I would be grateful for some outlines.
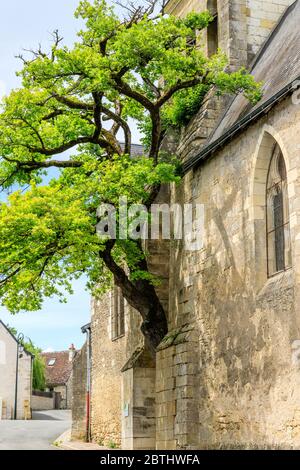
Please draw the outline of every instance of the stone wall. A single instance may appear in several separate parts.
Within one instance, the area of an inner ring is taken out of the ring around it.
[[[30,408],[32,385],[32,357],[29,353],[24,352],[21,358],[19,358],[18,379],[18,394],[17,415],[17,419],[30,419]]]
[[[44,397],[42,393],[37,395],[33,394],[31,398],[31,407],[33,411],[46,410],[51,410],[55,409],[55,396],[52,392],[52,396],[48,396],[44,395]]]
[[[235,3],[242,5],[242,10],[246,10],[248,45],[248,62],[249,64],[259,50],[261,46],[268,37],[270,33],[274,28],[279,19],[289,5],[290,6],[295,0],[265,0],[261,1],[257,0],[247,0],[241,1]]]
[[[125,336],[113,341],[111,334],[111,294],[109,293],[98,300],[93,300],[92,311],[91,331],[92,353],[92,380],[91,423],[92,440],[102,445],[120,445],[121,441],[121,370],[126,361],[125,348]],[[128,309],[125,305],[125,321],[127,324],[127,315]]]
[[[72,440],[85,440],[87,437],[87,425],[86,421],[87,415],[87,395],[86,391],[87,387],[87,344],[85,344],[78,353],[75,358],[73,363],[72,382],[72,427],[71,434]]]
[[[158,414],[158,423],[170,423],[174,408],[171,403],[179,393],[178,382],[192,387],[186,405],[195,410],[195,396],[199,414],[199,429],[189,424],[195,420],[194,413],[181,413],[176,404],[176,413],[173,419],[182,436],[187,429],[186,441],[167,432],[159,445],[163,448],[169,445],[190,448],[198,435],[197,445],[202,448],[277,447],[300,448],[299,392],[299,352],[300,324],[298,315],[300,270],[298,260],[300,252],[299,238],[300,162],[299,155],[300,109],[288,98],[271,111],[268,115],[235,139],[199,168],[186,175],[180,187],[173,187],[172,202],[203,204],[205,209],[204,249],[188,253],[180,243],[174,244],[171,252],[170,291],[178,294],[170,296],[170,330],[175,332],[187,325],[192,326],[197,333],[193,340],[194,357],[186,360],[184,370],[191,370],[178,381],[174,373],[168,378],[165,374],[181,359],[173,344],[158,353],[157,374],[161,374],[157,387],[161,403],[171,410],[163,420]],[[293,269],[267,279],[265,228],[265,206],[264,191],[271,154],[275,141],[280,145],[287,165],[293,261]],[[179,425],[178,413],[183,419]]]
[[[0,357],[0,397],[2,400],[2,409],[0,412],[2,419],[12,419],[14,415],[15,397],[16,371],[17,342],[0,322],[0,348],[1,352]],[[24,352],[19,359],[18,374],[18,391],[17,414],[17,419],[23,419],[28,416],[28,412],[25,408],[26,404],[30,409],[31,390],[31,380],[32,358],[28,353]]]
[[[300,180],[300,109],[287,99],[233,140],[200,167],[188,173],[179,186],[171,185],[171,203],[197,203],[204,206],[204,247],[197,251],[186,251],[182,242],[172,242],[170,247],[161,242],[149,243],[149,265],[156,274],[162,273],[163,281],[159,294],[168,314],[169,332],[157,350],[156,361],[149,367],[142,367],[136,357],[136,351],[143,351],[144,343],[140,330],[141,317],[132,309],[127,309],[126,336],[112,343],[110,333],[110,296],[94,302],[92,326],[93,361],[92,424],[93,439],[100,443],[120,442],[121,420],[123,424],[123,448],[151,448],[154,444],[153,431],[158,449],[273,448],[300,448],[300,394],[299,381],[300,321],[297,314],[300,306],[300,218],[299,214]],[[218,1],[220,44],[229,57],[231,69],[247,64],[261,45],[284,10],[292,1],[277,0],[262,2],[247,0]],[[288,171],[290,218],[293,253],[293,268],[268,280],[266,272],[265,184],[272,148],[276,141],[281,147]],[[227,102],[215,99],[197,115],[182,133],[178,151],[183,160],[193,155],[204,144]],[[187,2],[169,2],[168,7],[176,6],[174,13],[180,15],[196,7],[200,12],[205,2],[191,0]],[[153,425],[153,398],[156,403],[156,423]],[[168,201],[170,196],[166,192],[161,201]]]
[[[60,402],[60,409],[68,409],[72,408],[68,405],[67,399],[67,395],[68,391],[67,385],[58,385],[53,387],[53,391],[59,394],[60,394],[61,399]]]
[[[156,435],[155,402],[156,358],[148,352],[140,329],[142,320],[140,314],[132,308],[128,308],[127,322],[129,326],[127,330],[125,351],[126,355],[122,370],[122,448],[130,449],[151,449],[155,448]],[[168,317],[169,295],[169,264],[170,242],[162,239],[158,229],[162,218],[159,219],[157,227],[157,239],[147,240],[145,250],[148,255],[147,259],[149,271],[161,281],[155,289]],[[168,202],[170,197],[170,191],[168,185],[163,185],[156,199],[155,203],[160,206],[161,214],[168,216],[163,203]]]
[[[197,449],[199,445],[199,420],[198,397],[199,392],[198,355],[198,350],[197,337],[191,325],[186,325],[180,328],[169,331],[168,335],[158,348],[156,362],[157,371],[156,374],[156,410],[157,414],[156,425],[156,449],[161,450],[184,449],[188,447],[190,449]]]
[[[73,373],[72,371],[66,385],[66,409],[72,409],[73,393]]]
[[[217,0],[218,14],[218,26],[219,46],[228,56],[231,68],[235,68],[245,65],[249,65],[254,57],[261,47],[288,6],[292,4],[295,0]],[[185,16],[188,12],[193,11],[199,12],[210,9],[210,5],[214,3],[207,0],[171,0],[166,7],[166,12],[180,17]],[[205,31],[201,37],[200,43],[207,51],[207,35]]]
[[[299,239],[300,222],[297,202],[300,196],[298,143],[300,111],[289,98],[277,106],[263,119],[252,126],[199,168],[186,175],[180,186],[173,186],[171,202],[203,204],[205,209],[204,248],[193,252],[186,251],[181,242],[172,242],[170,268],[169,333],[158,349],[156,361],[156,445],[158,449],[235,448],[300,447],[299,393],[299,351],[300,325],[296,314],[299,304],[295,287],[300,278],[298,258],[300,253]],[[294,268],[269,280],[266,276],[264,191],[268,166],[276,140],[282,149],[288,169],[291,228]],[[140,392],[139,379],[133,367],[125,370],[123,400],[130,403],[130,396]],[[123,446],[138,446],[140,441],[129,440],[134,436],[143,437],[138,433],[130,435],[134,427],[135,408],[129,406],[125,424],[127,440]],[[136,342],[141,340],[135,320],[133,327]],[[164,257],[162,251],[159,257],[162,266]]]
[[[123,406],[122,421],[122,448],[138,450],[143,449],[154,449],[156,444],[156,412],[155,383],[156,379],[155,358],[143,348],[137,350],[125,365],[122,370],[122,402]]]
[[[295,0],[268,0],[264,1],[254,0],[218,0],[218,40],[219,48],[227,55],[230,70],[234,71],[241,67],[250,66],[254,56],[262,46],[286,9]],[[205,143],[214,129],[231,97],[225,96],[223,97],[213,97],[203,105],[197,114],[177,137],[178,141],[178,151],[183,161],[193,157]],[[201,12],[208,8],[208,0],[183,0],[178,2],[174,0],[168,3],[166,11],[178,16],[183,16],[191,11]],[[207,53],[207,32],[203,31],[199,39],[199,47]]]

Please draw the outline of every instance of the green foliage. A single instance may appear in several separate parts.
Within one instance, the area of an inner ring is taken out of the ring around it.
[[[200,49],[189,45],[189,39],[195,35],[195,30],[205,29],[213,18],[208,12],[190,14],[185,18],[160,15],[153,19],[149,10],[138,12],[131,20],[125,21],[118,17],[105,0],[90,1],[85,0],[80,3],[75,15],[85,21],[85,28],[79,32],[78,40],[71,49],[63,45],[56,32],[50,52],[36,51],[31,59],[22,57],[23,67],[19,74],[22,79],[22,88],[13,91],[3,102],[0,117],[0,185],[4,188],[17,188],[5,203],[0,203],[0,301],[12,312],[40,309],[45,298],[56,296],[64,303],[67,292],[72,292],[72,281],[84,273],[88,280],[87,286],[93,293],[105,290],[110,285],[112,274],[102,255],[108,248],[106,241],[96,236],[97,210],[100,203],[114,203],[118,212],[119,196],[127,196],[128,204],[137,203],[147,204],[161,183],[179,182],[178,164],[170,158],[165,161],[159,153],[159,145],[168,126],[184,126],[199,108],[206,92],[214,88],[219,93],[242,93],[253,102],[261,97],[260,86],[244,69],[232,74],[226,72],[227,58],[220,52],[208,59]],[[140,280],[157,281],[140,266],[145,255],[137,244],[131,240],[116,240],[110,253],[119,267],[129,267],[128,279],[135,284]],[[144,142],[150,153],[135,159],[130,157],[130,118],[134,119],[144,134]],[[41,185],[50,168],[59,168],[59,174],[46,185]],[[124,148],[119,145],[119,130],[123,132]]]
[[[165,125],[167,127],[171,125],[176,127],[180,127],[185,126],[198,111],[208,90],[207,86],[201,84],[194,87],[183,90],[179,92],[175,95],[172,103],[168,106],[166,106],[164,111]]]
[[[31,340],[23,343],[26,350],[34,355],[33,366],[32,382],[32,386],[34,390],[39,390],[43,391],[46,385],[45,378],[45,362],[41,355],[41,349],[35,346]]]
[[[233,93],[237,94],[243,91],[245,96],[253,105],[261,98],[261,84],[258,83],[257,86],[252,87],[253,81],[253,77],[247,73],[246,69],[242,68],[239,71],[231,73],[230,76],[225,72],[223,71],[214,77],[213,81],[216,87],[219,94],[228,93]]]
[[[108,444],[108,448],[113,449],[117,449],[118,447],[117,443],[113,441],[110,441]]]
[[[27,341],[23,341],[22,344],[26,351],[31,353],[34,357],[33,363],[32,380],[32,388],[35,390],[39,390],[44,391],[46,383],[45,382],[45,363],[41,355],[42,350],[36,346],[34,344],[29,338]],[[18,333],[16,329],[7,325],[10,332],[17,338]]]
[[[83,167],[78,170],[66,169],[58,180],[54,180],[47,186],[38,186],[34,184],[25,193],[15,192],[8,199],[8,203],[0,205],[0,266],[1,278],[8,281],[0,283],[0,296],[3,304],[13,313],[23,310],[36,310],[41,309],[43,298],[55,295],[64,303],[66,293],[72,293],[72,281],[85,273],[89,279],[89,287],[94,288],[101,282],[102,289],[108,286],[110,277],[99,257],[99,252],[104,249],[105,241],[100,239],[95,232],[96,218],[96,209],[102,203],[108,202],[118,207],[120,195],[127,197],[128,204],[145,202],[148,195],[146,188],[151,185],[178,181],[176,164],[162,163],[155,165],[153,159],[145,158],[134,160],[125,155],[97,163],[91,158],[80,157],[85,161]],[[137,262],[137,254],[130,243],[126,244],[118,240],[116,249],[122,250],[124,261],[134,269],[133,257]],[[94,176],[86,177],[87,172]]]

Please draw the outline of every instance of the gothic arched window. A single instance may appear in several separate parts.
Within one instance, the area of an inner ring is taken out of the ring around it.
[[[207,5],[207,9],[211,14],[214,18],[213,20],[209,25],[207,31],[207,47],[208,57],[210,57],[218,52],[218,13],[217,0],[208,0]]]
[[[276,144],[274,149],[269,168],[267,182],[267,192],[266,196],[267,214],[267,245],[268,267],[268,275],[269,277],[279,272],[281,272],[291,267],[291,253],[290,232],[289,215],[286,166],[282,152],[278,144]]]

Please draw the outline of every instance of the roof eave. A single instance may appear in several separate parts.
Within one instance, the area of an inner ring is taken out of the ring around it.
[[[4,323],[0,318],[0,323],[5,329],[9,334],[15,341],[18,344],[20,344],[18,340]],[[27,350],[28,349],[24,348],[24,352],[29,355],[34,359],[35,357],[35,355]]]
[[[190,158],[187,162],[183,164],[183,173],[185,174],[189,171],[197,166],[202,162],[206,160],[214,153],[226,144],[247,127],[258,120],[269,111],[279,102],[299,88],[300,88],[300,76],[299,76],[274,95],[260,106],[253,111],[249,113],[232,126],[231,128],[215,141],[203,148],[201,152],[195,156]]]

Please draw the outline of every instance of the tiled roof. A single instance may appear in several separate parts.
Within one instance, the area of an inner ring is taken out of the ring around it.
[[[72,371],[72,365],[73,361],[69,361],[69,351],[62,351],[58,352],[50,352],[40,354],[44,358],[46,366],[46,382],[47,386],[52,386],[63,385],[67,383]],[[55,360],[54,365],[49,365],[49,361]]]

